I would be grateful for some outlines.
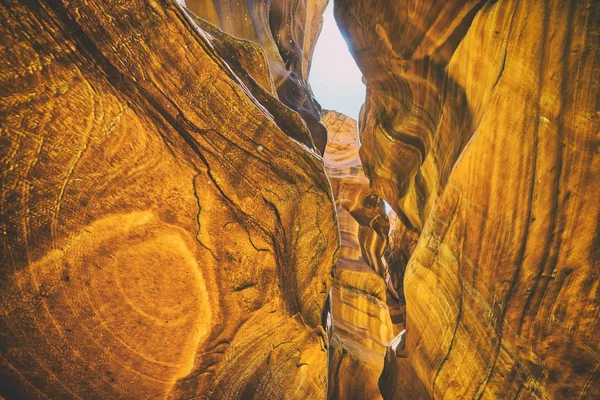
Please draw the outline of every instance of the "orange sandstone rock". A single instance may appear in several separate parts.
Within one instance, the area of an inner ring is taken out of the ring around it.
[[[391,204],[404,226],[420,239],[407,264],[402,287],[406,300],[406,335],[401,357],[389,357],[380,385],[385,398],[597,398],[600,394],[599,294],[598,290],[600,203],[600,179],[598,89],[600,85],[600,9],[596,2],[578,1],[374,1],[337,0],[336,17],[348,37],[367,84],[367,99],[360,119],[362,163],[376,193]]]
[[[64,398],[217,398],[325,398],[327,387],[327,340],[320,322],[339,242],[332,192],[310,134],[299,116],[276,99],[267,84],[271,81],[262,49],[195,21],[173,1],[136,1],[44,2],[10,2],[0,5],[1,52],[0,63],[0,125],[2,130],[1,251],[0,284],[0,395],[10,399]]]
[[[230,2],[189,0],[185,8],[174,1],[99,1],[43,0],[0,4],[0,145],[1,174],[0,201],[0,398],[212,398],[216,399],[427,398],[600,398],[599,286],[600,164],[599,158],[600,9],[595,2],[579,0],[463,0],[442,1],[336,0],[336,16],[365,78],[368,94],[359,120],[360,142],[353,120],[332,111],[323,115],[330,139],[321,125],[321,111],[306,82],[325,2],[289,0]],[[330,342],[321,324],[328,297]],[[381,199],[395,211],[387,217]]]
[[[378,378],[383,368],[383,358],[387,344],[394,336],[393,328],[387,303],[398,303],[387,291],[386,276],[389,280],[384,254],[387,244],[389,225],[382,202],[369,187],[369,183],[363,172],[358,153],[359,145],[356,121],[335,111],[326,111],[323,116],[324,123],[328,130],[328,142],[324,159],[327,173],[332,184],[340,223],[341,241],[339,260],[335,270],[331,298],[331,337],[329,351],[329,399],[372,399],[381,398],[377,384]]]
[[[322,15],[329,0],[249,0],[240,1],[218,0],[186,0],[185,3],[191,12],[236,37],[259,44],[265,52],[268,62],[263,64],[270,69],[278,99],[285,105],[298,112],[311,132],[316,147],[323,155],[328,133],[321,122],[321,109],[308,84],[308,77],[312,55],[322,26]]]

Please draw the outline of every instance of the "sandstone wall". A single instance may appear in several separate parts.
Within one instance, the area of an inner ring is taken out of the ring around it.
[[[284,104],[299,113],[309,128],[316,147],[323,155],[327,139],[327,132],[321,121],[321,108],[314,98],[308,82],[308,78],[312,56],[323,21],[322,15],[329,0],[186,0],[182,1],[192,13],[236,37],[248,40],[260,45],[265,52],[278,98]]]
[[[175,1],[5,2],[0,5],[1,52],[0,73],[2,149],[0,308],[0,395],[10,399],[49,398],[119,399],[204,397],[219,399],[258,398],[325,398],[327,387],[327,339],[321,321],[339,241],[332,195],[318,152],[302,119],[274,97],[266,55],[258,45],[232,37],[198,20],[198,25]]]
[[[335,13],[367,82],[367,99],[361,114],[361,160],[376,193],[390,203],[404,226],[397,232],[413,232],[395,241],[397,259],[405,259],[415,235],[420,239],[407,264],[402,287],[406,300],[406,335],[392,353],[404,358],[390,357],[380,385],[385,398],[595,398],[600,396],[598,294],[600,204],[598,87],[600,82],[599,53],[600,9],[597,2],[569,1],[362,1],[337,0]]]

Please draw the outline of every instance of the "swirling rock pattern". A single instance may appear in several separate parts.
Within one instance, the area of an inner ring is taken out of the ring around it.
[[[600,7],[594,1],[428,1],[336,0],[335,13],[367,82],[367,100],[361,114],[361,160],[376,193],[389,202],[405,227],[414,233],[394,242],[410,251],[415,234],[419,239],[407,265],[402,288],[406,299],[406,331],[401,348],[390,346],[380,385],[385,398],[596,398],[600,396],[599,274],[600,179],[598,90],[600,86]]]
[[[341,244],[339,260],[335,268],[331,299],[331,337],[329,349],[329,399],[374,399],[381,398],[377,384],[378,378],[382,371],[386,344],[393,338],[394,334],[388,303],[397,303],[397,299],[387,292],[387,265],[383,256],[386,248],[389,223],[382,203],[369,186],[369,182],[364,174],[358,153],[359,148],[356,121],[335,111],[328,111],[323,114],[323,121],[328,130],[328,141],[324,158],[326,170],[331,182],[338,212],[341,235]]]
[[[176,2],[131,0],[124,1],[12,1],[0,3],[1,56],[0,61],[1,190],[0,345],[0,397],[14,399],[239,398],[325,398],[327,388],[327,338],[320,322],[339,242],[333,198],[320,158],[302,119],[273,96],[266,56],[260,47],[228,35],[198,20],[196,24]]]
[[[327,141],[327,132],[321,121],[321,108],[315,99],[307,82],[310,64],[317,38],[321,30],[323,20],[322,15],[329,0],[182,0],[191,12],[236,37],[249,40],[260,45],[265,51],[278,97],[281,102],[299,113],[310,130],[315,145],[322,155]]]
[[[600,260],[600,163],[599,159],[600,7],[592,0],[420,0],[336,0],[335,13],[367,83],[367,99],[360,118],[360,154],[354,121],[331,111],[324,116],[331,135],[328,148],[319,108],[306,81],[325,0],[186,1],[189,11],[173,0],[98,1],[30,0],[0,2],[1,257],[0,276],[0,399],[267,398],[317,399],[324,398],[600,398],[599,280]],[[323,310],[329,297],[330,343],[323,327]],[[381,199],[394,209],[390,224]]]

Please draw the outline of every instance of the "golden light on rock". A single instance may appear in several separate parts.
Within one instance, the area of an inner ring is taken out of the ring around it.
[[[1,394],[8,398],[180,398],[201,395],[216,398],[326,396],[327,340],[321,321],[339,241],[330,186],[308,130],[298,115],[280,103],[267,85],[271,80],[262,48],[234,38],[206,24],[200,25],[174,2],[126,2],[11,4],[2,7],[3,56],[0,61],[2,74],[3,248],[0,295]]]
[[[600,6],[596,1],[528,0],[435,1],[335,0],[335,17],[363,74],[368,93],[358,122],[337,112],[320,109],[307,80],[327,0],[217,1],[132,0],[128,1],[9,0],[0,4],[0,225],[0,399],[482,399],[594,399],[600,397],[600,200]]]
[[[369,181],[364,175],[358,153],[359,145],[356,121],[333,111],[326,111],[322,117],[328,132],[328,141],[324,159],[326,170],[331,181],[339,218],[341,243],[338,263],[335,268],[330,300],[329,387],[329,399],[364,398],[380,398],[377,381],[382,371],[386,344],[394,337],[394,333],[389,309],[386,303],[389,299],[385,278],[389,276],[383,256],[387,243],[386,237],[389,226],[383,204],[369,186]]]
[[[598,115],[600,9],[597,3],[573,1],[393,2],[336,0],[336,16],[346,34],[367,83],[367,99],[361,115],[361,160],[375,192],[389,203],[411,234],[394,242],[409,250],[413,235],[420,238],[407,263],[402,285],[406,303],[406,335],[402,358],[390,358],[389,374],[379,382],[385,398],[595,398],[600,397],[598,291],[600,201]]]

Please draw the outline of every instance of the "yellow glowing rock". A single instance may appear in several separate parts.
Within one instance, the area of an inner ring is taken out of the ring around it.
[[[339,243],[333,198],[320,158],[302,119],[270,94],[265,54],[257,45],[234,38],[190,16],[174,2],[134,1],[51,2],[36,6],[16,1],[0,6],[2,54],[0,58],[2,153],[2,242],[0,276],[0,394],[8,399],[133,398],[325,398],[327,387],[327,340],[321,321]]]
[[[328,135],[321,121],[321,108],[314,98],[308,83],[310,64],[318,35],[321,31],[323,20],[322,15],[329,0],[277,0],[273,1],[247,0],[234,2],[219,0],[186,0],[185,3],[191,12],[216,26],[235,37],[248,40],[261,46],[267,57],[267,62],[258,64],[262,67],[270,69],[277,97],[284,104],[300,114],[310,131],[316,147],[322,155]]]
[[[340,222],[341,240],[340,258],[335,269],[331,299],[331,332],[329,368],[329,399],[375,399],[380,398],[377,380],[382,371],[386,344],[393,338],[394,333],[387,301],[396,302],[388,292],[385,278],[389,278],[383,254],[387,244],[388,222],[382,203],[369,187],[369,183],[364,175],[358,154],[358,134],[355,120],[333,111],[326,111],[323,116],[324,123],[328,130],[328,141],[324,158],[327,174],[331,180]]]
[[[390,203],[404,227],[392,242],[411,252],[411,237],[420,237],[406,268],[402,286],[406,300],[406,334],[403,358],[390,358],[380,385],[385,398],[591,398],[600,397],[600,357],[598,273],[600,254],[598,250],[600,173],[598,94],[600,86],[600,15],[597,4],[575,1],[524,1],[506,0],[473,2],[336,0],[336,15],[349,40],[367,84],[367,99],[361,115],[361,160],[375,192]],[[398,250],[394,259],[406,258],[407,250]]]

